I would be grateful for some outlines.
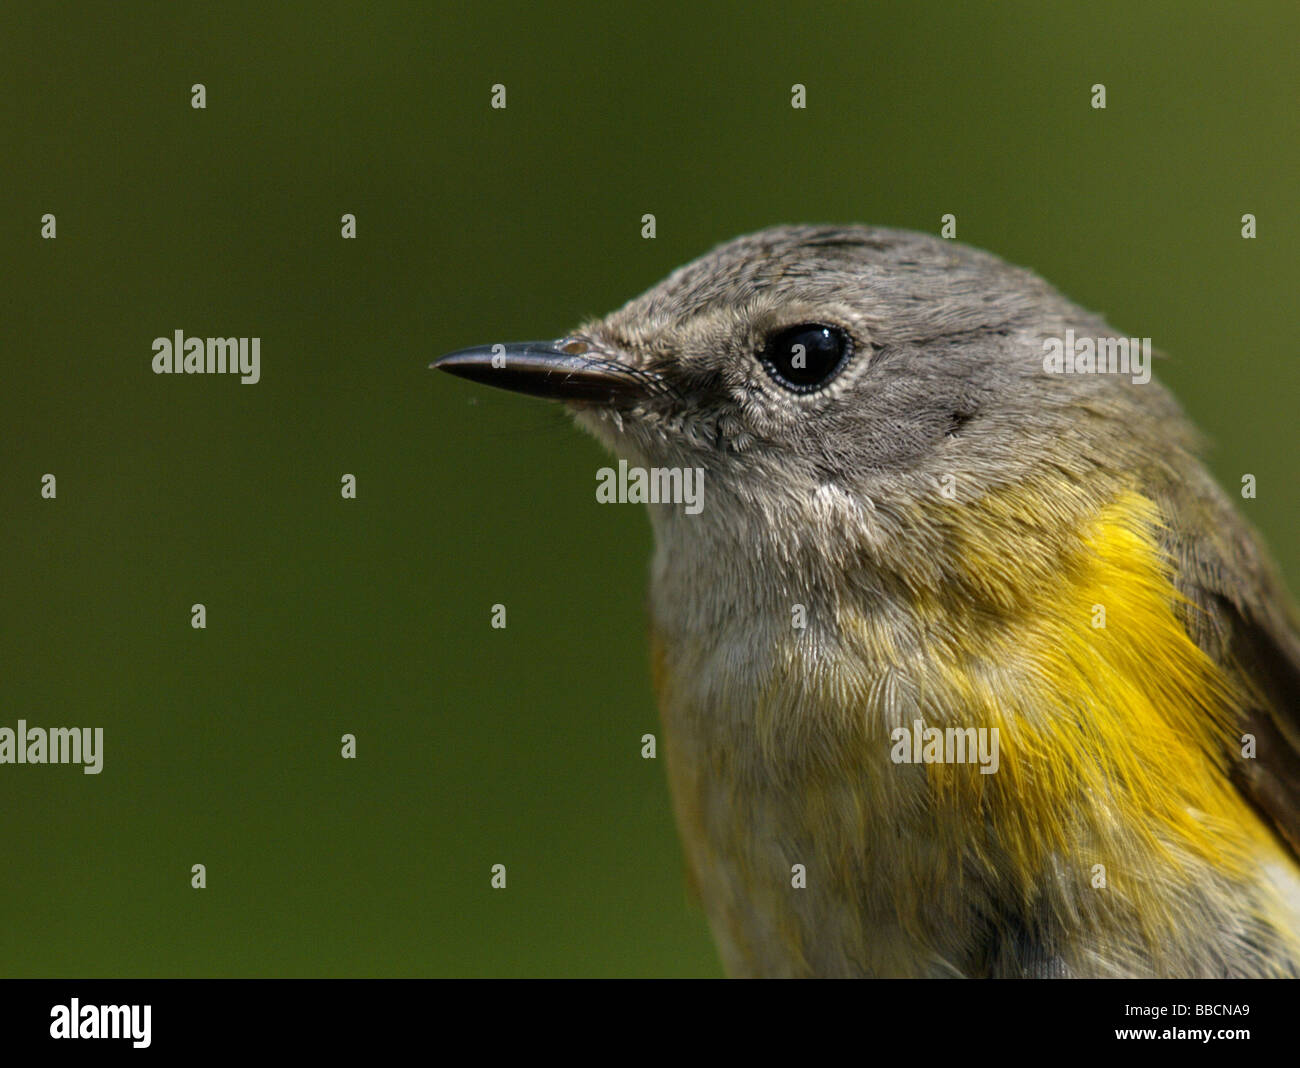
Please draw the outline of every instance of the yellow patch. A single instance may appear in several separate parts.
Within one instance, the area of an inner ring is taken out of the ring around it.
[[[926,726],[997,727],[1000,738],[1000,769],[983,776],[976,764],[925,764],[936,810],[934,825],[950,829],[954,856],[975,854],[1027,907],[1042,891],[1042,875],[1063,857],[1083,889],[1093,863],[1103,865],[1109,887],[1134,903],[1157,880],[1195,879],[1202,863],[1232,880],[1244,879],[1261,854],[1274,848],[1269,834],[1230,784],[1226,760],[1241,696],[1221,669],[1189,638],[1174,609],[1180,599],[1155,537],[1159,518],[1152,502],[1129,492],[1098,513],[1077,535],[1077,552],[1051,555],[1051,571],[1042,568],[1044,544],[991,540],[989,511],[972,518],[980,527],[956,532],[956,565],[962,572],[953,593],[917,604],[927,623],[949,639],[929,654],[935,691],[922,699],[941,714]],[[1162,916],[1139,907],[1149,938],[1159,941]],[[1029,504],[1003,501],[1004,516]]]

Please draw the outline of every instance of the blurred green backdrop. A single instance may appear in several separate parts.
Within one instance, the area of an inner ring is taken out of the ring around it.
[[[1260,496],[1243,504],[1296,583],[1294,409],[1300,378],[1295,353],[1296,5],[807,4],[754,0],[740,4],[81,4],[5,13],[0,45],[4,567],[0,725],[104,726],[105,770],[0,765],[0,976],[718,975],[702,914],[687,900],[661,763],[639,758],[640,734],[657,728],[643,643],[649,528],[640,509],[596,506],[597,448],[548,405],[431,375],[430,358],[468,343],[559,335],[587,315],[605,313],[721,239],[783,221],[861,221],[937,231],[942,213],[956,214],[959,238],[1036,269],[1081,303],[1174,356],[1158,369],[1215,444],[1211,465],[1230,489],[1254,472]],[[262,337],[262,382],[151,374],[152,339],[174,332]],[[508,890],[489,889],[491,864],[508,865]],[[358,735],[358,760],[339,759],[342,733]],[[38,496],[43,473],[58,475],[58,500]],[[340,499],[342,473],[358,476],[358,500]],[[207,865],[208,889],[190,889],[191,864]],[[340,239],[342,213],[356,213],[358,239]],[[1244,212],[1258,215],[1259,239],[1240,238]],[[193,602],[207,604],[208,629],[190,628]],[[789,107],[792,83],[807,85],[807,110]],[[508,629],[489,628],[495,602],[508,605]],[[57,240],[39,238],[43,213],[57,215]],[[1107,110],[1088,106],[1094,82],[1107,85]],[[657,240],[639,237],[644,212],[658,216]],[[507,110],[488,107],[496,82],[507,85]],[[189,106],[194,82],[207,86],[207,110]]]

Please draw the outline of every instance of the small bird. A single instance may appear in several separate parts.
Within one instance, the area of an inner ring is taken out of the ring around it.
[[[702,472],[700,508],[662,499],[648,505],[656,542],[650,585],[651,657],[671,791],[688,873],[732,977],[1295,977],[1300,974],[1300,649],[1295,614],[1265,549],[1198,461],[1199,439],[1173,399],[1142,367],[1143,346],[1066,299],[1033,273],[952,241],[897,229],[808,225],[773,228],[723,244],[610,315],[554,342],[483,346],[449,354],[431,366],[465,378],[564,402],[631,470]]]

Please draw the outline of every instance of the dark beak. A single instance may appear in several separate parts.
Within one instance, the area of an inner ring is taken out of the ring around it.
[[[543,398],[604,404],[642,401],[657,392],[657,377],[626,364],[587,352],[585,342],[557,342],[539,342],[485,345],[450,353],[434,361],[430,367],[477,382]]]

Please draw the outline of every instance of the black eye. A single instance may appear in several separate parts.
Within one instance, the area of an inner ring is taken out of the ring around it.
[[[828,383],[843,367],[852,353],[851,340],[845,332],[836,327],[817,324],[803,324],[779,330],[768,337],[761,359],[770,376],[786,389],[799,393],[813,392]]]

